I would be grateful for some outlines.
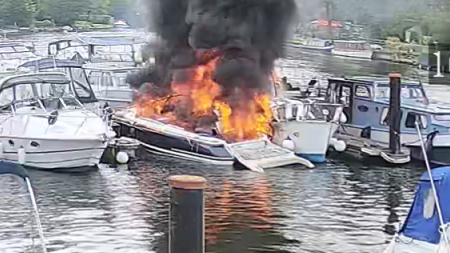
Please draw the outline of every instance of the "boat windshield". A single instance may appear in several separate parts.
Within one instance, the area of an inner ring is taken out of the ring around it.
[[[4,110],[10,110],[12,105],[17,112],[21,108],[26,108],[35,107],[45,111],[80,108],[82,107],[79,101],[74,96],[70,88],[69,83],[47,83],[27,83],[14,85],[3,90],[0,94],[0,107]]]
[[[426,102],[426,97],[423,91],[420,87],[420,86],[416,85],[410,86],[412,85],[403,85],[402,87],[401,94],[402,98],[407,99],[413,99],[417,101],[424,102]],[[390,87],[386,85],[379,85],[376,90],[376,98],[379,99],[389,99],[390,97]]]

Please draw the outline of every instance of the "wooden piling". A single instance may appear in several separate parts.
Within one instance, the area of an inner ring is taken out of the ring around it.
[[[203,177],[183,175],[171,176],[169,179],[171,191],[170,194],[170,220],[169,249],[169,253],[204,253],[204,195],[203,193],[206,186],[206,181]]]
[[[393,73],[389,75],[390,89],[389,114],[389,149],[392,154],[399,154],[401,146],[400,145],[400,124],[402,115],[401,110],[401,74],[397,73]]]

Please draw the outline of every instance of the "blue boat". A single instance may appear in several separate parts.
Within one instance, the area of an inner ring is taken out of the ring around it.
[[[327,93],[327,99],[334,103],[342,103],[347,121],[339,131],[343,134],[365,138],[381,143],[387,144],[389,140],[389,127],[388,123],[390,90],[389,79],[374,77],[356,77],[352,78],[330,78]],[[450,104],[434,102],[429,100],[421,83],[409,80],[402,80],[401,99],[401,144],[410,150],[412,159],[424,160],[421,148],[421,143],[415,128],[416,119],[420,122],[423,136],[426,142],[428,157],[433,165],[450,165]]]
[[[448,226],[450,223],[450,193],[450,167],[442,167],[432,170],[431,175],[428,172],[424,173],[419,182],[413,204],[405,221],[399,232],[395,236],[384,253],[411,253],[446,252],[450,249],[447,244],[450,239],[448,236],[449,231]],[[431,183],[431,178],[435,185],[437,196],[437,202],[434,193],[433,188]],[[443,223],[441,226],[441,215]]]

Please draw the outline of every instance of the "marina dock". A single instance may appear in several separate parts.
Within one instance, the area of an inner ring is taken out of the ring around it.
[[[115,149],[108,158],[119,164],[118,153],[123,150],[130,161],[127,166],[100,165],[99,169],[81,173],[59,173],[29,169],[35,191],[43,228],[49,252],[61,250],[77,252],[170,252],[170,221],[171,189],[168,179],[175,175],[194,175],[204,177],[207,181],[207,186],[204,190],[204,252],[254,252],[259,251],[286,252],[381,252],[386,248],[398,225],[407,216],[409,207],[414,196],[413,188],[424,170],[422,164],[388,165],[363,161],[362,157],[370,156],[371,152],[379,158],[382,151],[389,150],[389,144],[352,136],[341,132],[333,137],[346,143],[345,152],[352,153],[356,160],[326,155],[324,163],[303,162],[307,165],[292,164],[282,159],[276,161],[280,166],[263,167],[257,162],[270,158],[270,154],[251,149],[258,154],[253,157],[244,152],[240,154],[240,159],[250,167],[263,168],[264,173],[238,169],[231,166],[237,155],[226,157],[226,164],[213,164],[161,155],[162,150],[155,149],[155,145],[142,146],[142,141],[150,137],[138,128],[132,134],[141,136],[139,149],[134,141],[110,144]],[[310,52],[288,49],[286,58],[280,59],[277,64],[281,77],[286,76],[293,86],[306,86],[311,79],[317,78],[319,85],[325,85],[329,78],[339,78],[343,72],[352,76],[362,73],[388,76],[389,72],[401,72],[403,78],[415,78],[408,75],[414,67],[383,62],[342,58]],[[0,213],[0,253],[4,245],[14,252],[25,252],[30,244],[29,215],[23,204],[29,201],[14,193],[19,186],[7,177],[0,177],[0,183],[5,191],[0,203],[13,211]],[[443,86],[425,86],[430,98],[444,102],[450,93],[450,88]],[[210,134],[202,133],[190,137],[196,141],[200,139],[211,144],[211,150],[217,147]],[[286,146],[273,146],[275,151],[291,159],[294,152]],[[179,127],[168,128],[159,124],[158,133],[181,132]],[[39,43],[43,44],[65,38],[57,35]],[[44,122],[62,119],[61,115],[52,114]],[[102,108],[93,108],[99,111],[108,111],[113,104],[103,104]],[[326,244],[316,238],[325,238],[330,241]],[[32,230],[33,237],[38,239],[36,230]],[[321,116],[331,115],[331,110],[326,113],[322,112]],[[97,78],[88,73],[85,78]],[[112,115],[106,114],[102,119]]]

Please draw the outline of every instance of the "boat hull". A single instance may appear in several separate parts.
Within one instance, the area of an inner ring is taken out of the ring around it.
[[[154,130],[147,128],[135,126],[124,121],[115,119],[118,126],[116,132],[120,138],[122,136],[134,138],[140,141],[143,146],[149,151],[153,153],[182,159],[195,161],[219,165],[232,165],[234,162],[234,158],[228,151],[225,145],[209,146],[191,139],[178,136],[173,136]]]
[[[326,161],[325,157],[330,143],[330,140],[334,133],[337,129],[338,125],[334,123],[322,121],[306,121],[294,121],[273,123],[275,134],[273,140],[274,143],[282,146],[286,139],[290,139],[294,144],[294,152],[297,156],[302,157],[316,163],[322,163]]]
[[[332,49],[331,53],[334,55],[347,57],[365,59],[372,59],[373,53],[373,51],[367,50],[353,50],[355,51],[349,50],[344,50]]]
[[[335,46],[313,46],[297,44],[292,44],[293,47],[305,50],[316,51],[327,52],[331,52],[334,47]]]
[[[107,145],[107,142],[99,139],[84,139],[84,140],[57,138],[59,139],[8,137],[2,136],[0,139],[1,146],[0,159],[19,162],[19,149],[22,148],[25,152],[24,161],[24,165],[30,167],[46,170],[65,169],[71,169],[78,170],[82,167],[96,169],[102,155]]]

